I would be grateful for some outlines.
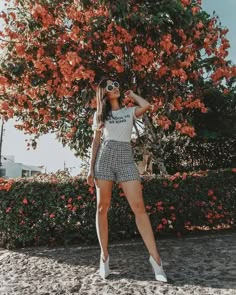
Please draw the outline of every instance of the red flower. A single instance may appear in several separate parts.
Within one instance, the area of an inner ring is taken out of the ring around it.
[[[186,223],[185,221],[185,226],[190,226],[191,224],[190,220],[189,222],[188,220]]]
[[[187,177],[187,173],[185,171],[182,176],[182,178],[184,181]]]
[[[157,227],[157,230],[161,230],[163,228],[163,224],[159,224]]]
[[[191,8],[191,10],[193,14],[194,15],[199,12],[200,8],[196,6],[195,6]]]
[[[55,217],[55,214],[51,213],[49,217],[51,218],[51,219]]]
[[[174,188],[178,188],[179,186],[178,182],[177,184],[176,182],[173,186]]]
[[[94,194],[94,188],[90,186],[89,188],[89,192],[92,194]]]
[[[182,236],[181,232],[177,232],[177,237],[180,237],[178,238],[182,237]]]
[[[23,202],[23,204],[27,205],[28,203],[28,202],[27,198],[24,198],[22,202]]]
[[[73,206],[71,204],[67,204],[66,206],[69,210],[73,210],[72,209]]]
[[[162,218],[162,224],[167,224],[168,222],[166,218]]]
[[[9,213],[12,209],[13,208],[9,207],[6,209],[6,213]]]
[[[232,172],[236,173],[236,168],[232,168]]]
[[[82,199],[82,196],[78,196],[77,199],[78,200]]]
[[[209,190],[208,191],[208,196],[212,196],[214,193],[215,192],[211,189]]]

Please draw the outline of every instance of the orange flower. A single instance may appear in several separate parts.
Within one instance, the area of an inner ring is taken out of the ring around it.
[[[182,104],[182,97],[178,96],[179,97],[176,97],[174,102],[174,106],[176,110],[182,110],[183,108],[181,104]]]
[[[189,126],[185,126],[180,129],[180,133],[185,134],[191,137],[197,136],[196,135],[194,127]]]
[[[160,41],[160,46],[164,49],[165,49],[166,52],[169,56],[171,53],[171,51],[174,52],[175,47],[171,41],[172,37],[170,34],[167,34],[162,36],[162,41]]]
[[[79,39],[79,34],[80,28],[77,26],[73,25],[72,29],[70,33],[70,37],[73,41],[78,42],[80,38]]]
[[[168,130],[170,125],[172,125],[172,122],[165,116],[161,116],[156,120],[158,125],[162,127],[163,129]]]
[[[163,65],[157,70],[157,74],[160,78],[166,74],[168,70],[168,67],[164,65]]]
[[[124,72],[124,67],[120,64],[114,59],[112,60],[110,60],[108,64],[109,66],[115,68],[116,69],[118,73],[120,73]]]
[[[9,108],[9,103],[4,101],[2,102],[1,103],[1,109],[4,110],[8,110]]]
[[[75,52],[67,52],[66,57],[67,60],[70,65],[72,65],[72,67],[77,66],[78,66],[78,65],[82,60],[82,58],[78,56],[79,55]]]
[[[113,49],[114,54],[120,57],[123,57],[123,51],[121,47],[119,46],[114,46]]]
[[[41,20],[41,21],[43,25],[43,29],[45,29],[49,27],[50,25],[54,24],[54,19],[53,17],[46,8],[41,5],[37,3],[33,6],[32,13],[33,17],[37,20]]]
[[[180,130],[182,126],[179,122],[176,122],[175,124],[175,128],[176,130]]]
[[[15,44],[15,46],[16,52],[19,57],[21,57],[25,55],[25,46],[21,44]]]

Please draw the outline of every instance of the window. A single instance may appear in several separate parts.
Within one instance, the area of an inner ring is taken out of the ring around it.
[[[38,175],[36,174],[41,174],[40,171],[36,171],[32,170],[31,172],[31,176]]]
[[[29,170],[22,170],[22,177],[29,177]]]

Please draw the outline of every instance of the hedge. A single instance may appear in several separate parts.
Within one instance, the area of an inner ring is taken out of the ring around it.
[[[85,179],[78,177],[71,177],[62,173],[48,175],[42,174],[32,178],[0,179],[0,230],[3,241],[3,246],[7,248],[16,248],[35,245],[46,245],[50,246],[59,245],[66,245],[76,243],[98,243],[95,224],[96,204],[96,194],[95,189],[88,186]],[[178,173],[165,177],[142,178],[142,183],[145,205],[153,227],[155,235],[169,234],[182,235],[197,228],[216,229],[223,227],[233,228],[235,223],[236,211],[236,167],[214,171],[209,170],[186,173]],[[111,205],[109,211],[109,241],[114,241],[139,237],[139,233],[135,223],[135,217],[119,185],[114,185]]]

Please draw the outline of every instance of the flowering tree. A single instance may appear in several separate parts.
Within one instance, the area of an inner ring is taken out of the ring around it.
[[[4,30],[0,33],[2,54],[0,69],[0,112],[5,120],[15,116],[23,122],[15,126],[36,137],[49,132],[55,132],[64,145],[69,145],[81,157],[86,156],[91,142],[91,127],[92,115],[96,105],[94,90],[97,82],[106,73],[117,77],[125,90],[131,88],[152,103],[152,110],[144,118],[144,126],[142,131],[138,128],[139,137],[136,143],[140,148],[144,142],[146,150],[159,162],[161,171],[166,173],[162,160],[163,143],[166,135],[195,137],[196,133],[191,123],[191,115],[197,108],[203,113],[208,112],[202,101],[204,84],[206,80],[210,82],[221,91],[227,91],[227,84],[221,82],[228,81],[236,74],[236,67],[231,65],[226,60],[229,43],[226,37],[227,29],[221,27],[216,17],[211,17],[201,9],[201,0],[151,0],[147,1],[131,0],[112,1],[76,0],[55,1],[49,0],[13,0],[13,9],[8,3],[8,9],[0,14],[5,23]],[[129,98],[124,98],[124,104],[129,105],[133,103]],[[36,141],[32,140],[32,145],[36,146]]]

